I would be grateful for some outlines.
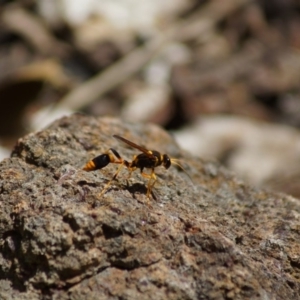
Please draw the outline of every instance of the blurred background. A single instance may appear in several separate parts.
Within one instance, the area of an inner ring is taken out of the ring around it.
[[[300,136],[299,132],[300,118],[300,2],[295,0],[163,0],[28,0],[10,1],[0,0],[0,158],[8,157],[18,138],[30,132],[41,129],[57,118],[77,111],[97,116],[110,115],[132,121],[155,122],[171,132],[181,147],[202,158],[218,160],[252,185],[284,192],[300,198]]]

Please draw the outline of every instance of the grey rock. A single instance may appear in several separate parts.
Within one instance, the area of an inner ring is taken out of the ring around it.
[[[149,124],[133,124],[112,118],[96,118],[80,115],[74,115],[57,121],[43,131],[27,135],[19,140],[10,158],[0,162],[0,263],[0,299],[300,299],[300,201],[288,195],[272,193],[252,188],[214,161],[203,161],[180,150],[170,136],[157,126]],[[147,182],[136,170],[129,179],[125,167],[103,196],[98,196],[105,185],[112,177],[118,166],[111,164],[99,171],[86,172],[81,169],[87,161],[113,147],[128,161],[138,152],[113,138],[112,134],[117,134],[142,145],[180,159],[194,183],[179,169],[174,166],[167,170],[161,167],[157,168],[158,181],[153,189],[153,195],[149,200],[146,196]]]

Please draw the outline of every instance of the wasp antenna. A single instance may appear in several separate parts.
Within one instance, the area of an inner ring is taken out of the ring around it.
[[[194,183],[192,179],[188,173],[185,169],[178,161],[178,159],[172,158],[171,159],[171,163],[178,166],[188,177],[194,186]]]

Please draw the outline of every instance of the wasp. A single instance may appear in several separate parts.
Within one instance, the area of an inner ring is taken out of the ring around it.
[[[115,180],[121,170],[125,166],[129,171],[129,178],[131,175],[131,173],[137,169],[140,169],[141,174],[143,177],[148,179],[147,194],[148,199],[157,180],[155,173],[155,168],[159,166],[164,166],[168,170],[172,163],[177,165],[186,173],[182,166],[178,163],[176,159],[170,157],[166,154],[162,154],[155,150],[149,150],[126,139],[118,135],[113,135],[113,137],[142,152],[141,153],[133,156],[132,162],[125,161],[116,150],[112,148],[102,154],[87,162],[87,163],[82,170],[88,171],[92,171],[101,169],[105,167],[110,163],[121,164],[110,181],[106,185],[100,194],[101,197],[107,190],[111,184],[113,180]],[[151,174],[144,173],[144,169],[151,169]]]

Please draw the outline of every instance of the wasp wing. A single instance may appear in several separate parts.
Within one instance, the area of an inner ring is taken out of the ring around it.
[[[122,141],[130,146],[139,150],[144,153],[150,157],[152,157],[153,156],[152,151],[148,150],[145,148],[130,141],[122,137],[117,135],[113,135],[113,137],[118,139]]]

